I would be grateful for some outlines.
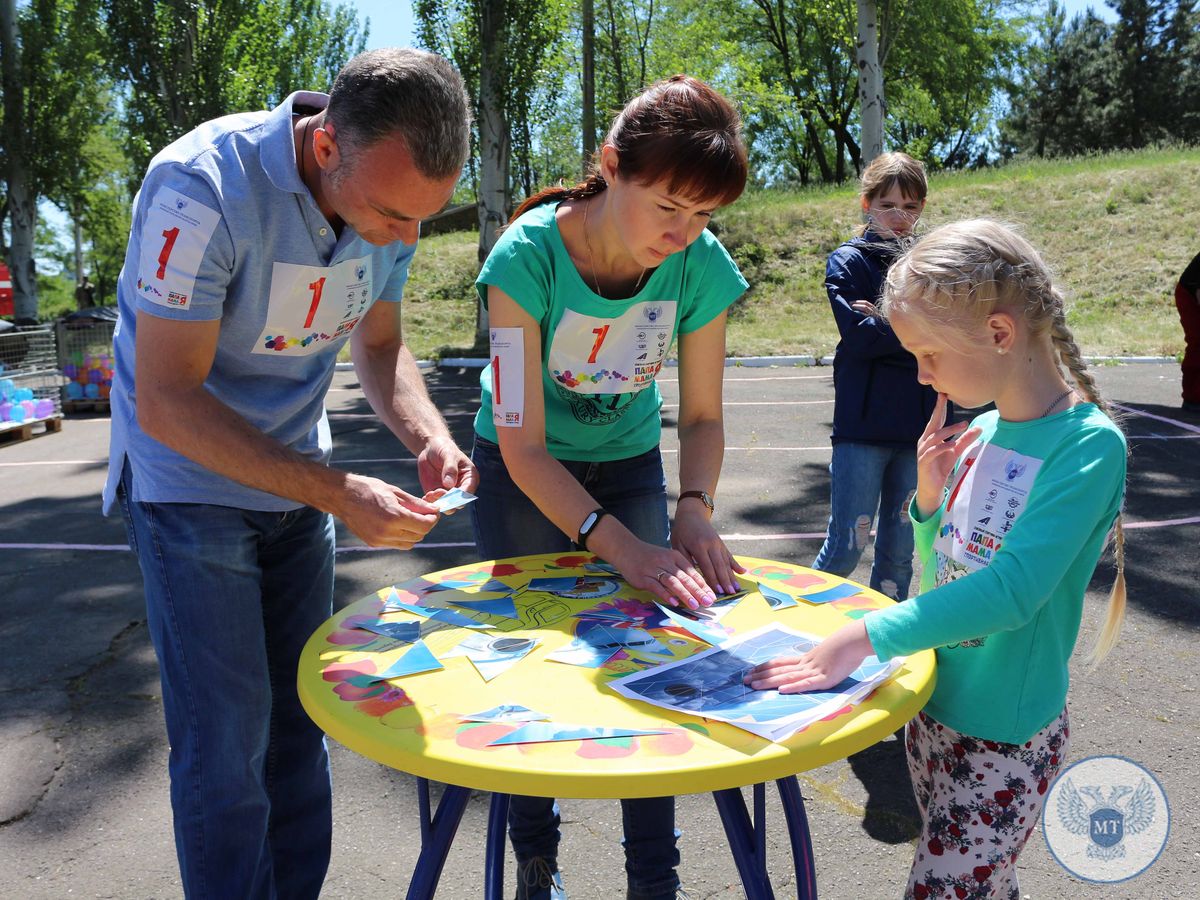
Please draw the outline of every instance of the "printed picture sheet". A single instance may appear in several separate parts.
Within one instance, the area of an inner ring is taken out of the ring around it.
[[[815,647],[822,639],[772,624],[688,658],[614,680],[609,685],[624,697],[728,723],[777,743],[845,706],[862,701],[903,664],[903,657],[884,663],[870,655],[846,680],[829,690],[785,695],[773,690],[757,691],[744,684],[743,678],[752,667],[780,656],[798,656]]]

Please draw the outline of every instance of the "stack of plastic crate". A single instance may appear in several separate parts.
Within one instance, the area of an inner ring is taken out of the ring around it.
[[[113,340],[115,320],[96,317],[102,311],[87,310],[64,318],[57,324],[58,362],[63,379],[62,394],[62,408],[66,413],[87,412],[108,412],[113,373]]]
[[[50,325],[20,328],[0,335],[0,441],[28,439],[36,433],[60,431],[62,411],[60,397],[61,376],[58,369],[55,336]]]

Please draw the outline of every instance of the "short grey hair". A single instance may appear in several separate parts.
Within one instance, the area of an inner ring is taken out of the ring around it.
[[[419,173],[427,178],[440,180],[460,174],[469,154],[471,120],[470,105],[461,75],[443,56],[409,48],[384,48],[363,52],[349,61],[336,76],[330,95],[326,116],[335,126],[338,142],[353,148],[365,148],[382,139],[398,134],[405,142]]]

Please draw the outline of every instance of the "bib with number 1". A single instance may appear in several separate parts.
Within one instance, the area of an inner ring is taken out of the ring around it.
[[[254,347],[254,353],[306,355],[319,351],[329,342],[339,339],[354,329],[372,300],[371,257],[345,260],[330,267],[310,266],[276,262],[273,266],[267,316],[263,330]]]
[[[671,342],[676,316],[676,301],[653,301],[633,305],[617,318],[602,318],[586,315],[567,309],[558,323],[551,340],[547,369],[554,380],[572,392],[586,394],[615,394],[639,391],[651,384],[664,362]]]

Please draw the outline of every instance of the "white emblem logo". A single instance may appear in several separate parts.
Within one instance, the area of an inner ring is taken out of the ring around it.
[[[1169,832],[1169,810],[1165,794],[1155,777],[1140,765],[1121,757],[1105,756],[1087,758],[1065,769],[1050,787],[1043,813],[1043,832],[1048,846],[1056,861],[1074,875],[1088,881],[1113,883],[1133,878],[1154,863],[1165,845]]]

